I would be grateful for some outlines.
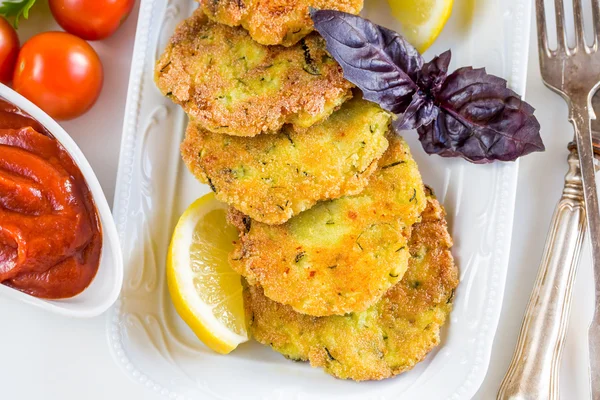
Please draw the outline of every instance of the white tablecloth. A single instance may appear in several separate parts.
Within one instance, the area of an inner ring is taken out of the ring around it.
[[[29,306],[0,298],[0,398],[15,400],[27,399],[94,400],[117,399],[160,399],[154,393],[128,379],[113,361],[109,352],[105,330],[106,321],[104,316],[88,320],[68,319],[50,314]],[[563,101],[543,86],[538,70],[536,40],[532,32],[527,100],[535,107],[543,129],[542,133],[547,151],[528,156],[521,160],[511,259],[504,305],[491,363],[486,379],[475,398],[485,400],[495,398],[497,389],[510,361],[523,314],[535,277],[552,211],[560,195],[566,164],[566,146],[572,137],[572,130],[567,120],[567,108]],[[113,198],[123,115],[137,10],[116,35],[105,41],[94,44],[104,63],[106,79],[104,89],[97,105],[86,116],[63,124],[80,146],[95,169],[109,201]],[[593,304],[592,277],[588,247],[585,246],[574,292],[573,311],[561,369],[561,399],[588,399],[587,376],[587,344],[584,338]],[[32,10],[32,19],[22,24],[20,34],[23,39],[42,29],[56,29],[43,1]]]

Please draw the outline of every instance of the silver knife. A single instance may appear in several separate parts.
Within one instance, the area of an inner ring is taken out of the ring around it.
[[[572,289],[586,229],[586,218],[581,174],[576,147],[572,142],[569,146],[568,167],[562,196],[555,209],[535,284],[526,311],[512,361],[501,385],[497,400],[552,400],[559,399],[559,369],[570,314]],[[591,357],[600,357],[600,321],[594,321],[589,331],[590,349],[594,348],[598,349]],[[600,120],[594,120],[592,124],[594,147],[596,158],[600,153]],[[591,374],[593,399],[597,399],[600,389],[600,382],[594,381],[593,377],[598,376],[598,372]],[[600,96],[595,96],[593,101],[594,109],[600,111]]]

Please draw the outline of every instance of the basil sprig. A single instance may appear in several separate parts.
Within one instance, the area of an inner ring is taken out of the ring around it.
[[[426,63],[420,53],[398,33],[373,23],[361,17],[339,11],[311,9],[310,13],[316,29],[326,40],[328,51],[342,67],[345,78],[361,89],[364,98],[397,115],[394,126],[397,131],[416,129],[423,147],[427,153],[448,157],[461,157],[473,163],[489,163],[496,160],[513,161],[522,156],[545,149],[540,134],[540,126],[534,115],[534,109],[509,88],[505,80],[486,73],[485,69],[461,68],[448,75],[451,53],[448,51]]]

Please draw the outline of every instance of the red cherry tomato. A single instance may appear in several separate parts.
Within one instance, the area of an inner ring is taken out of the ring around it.
[[[98,40],[103,39],[113,34],[126,19],[134,6],[135,0],[49,0],[49,6],[54,17],[61,27],[68,32],[87,40]]]
[[[23,45],[18,57],[13,80],[13,88],[48,113],[51,117],[61,120],[72,119],[86,112],[97,100],[103,84],[103,69],[100,59],[92,47],[85,41],[73,35],[63,32],[47,32],[34,36]]]
[[[15,30],[5,18],[0,17],[0,81],[6,84],[10,82],[12,78],[14,69],[19,51],[20,44],[18,36]]]

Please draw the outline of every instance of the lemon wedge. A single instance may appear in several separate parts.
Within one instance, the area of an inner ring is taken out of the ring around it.
[[[440,34],[451,14],[453,5],[453,0],[388,0],[393,15],[402,24],[402,32],[400,32],[406,39],[422,53],[427,50]]]
[[[227,354],[236,348],[239,344],[248,341],[248,336],[246,328],[240,276],[231,269],[228,260],[228,255],[238,237],[236,229],[226,222],[227,205],[216,200],[214,194],[210,193],[192,203],[181,217],[174,231],[169,249],[167,263],[167,279],[170,295],[176,310],[181,317],[190,327],[202,342],[218,353]]]

